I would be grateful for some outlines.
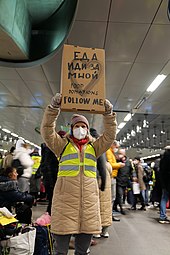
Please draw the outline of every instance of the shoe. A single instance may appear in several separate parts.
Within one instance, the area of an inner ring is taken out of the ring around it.
[[[159,219],[159,223],[164,224],[169,224],[170,222],[167,218],[163,219]]]
[[[137,210],[141,210],[146,211],[146,208],[143,206],[141,207]]]
[[[88,247],[86,254],[89,255],[90,253],[90,249]]]
[[[93,238],[97,238],[97,239],[101,238],[101,235],[99,234],[95,234],[97,235],[93,235]]]
[[[119,218],[112,216],[112,221],[116,221],[119,222],[121,220]]]
[[[130,210],[136,210],[136,207],[132,206],[132,207],[128,209]]]
[[[152,204],[148,206],[149,209],[153,209],[154,207],[154,205]]]
[[[100,235],[105,238],[108,238],[109,237],[109,233],[107,232],[103,233]]]

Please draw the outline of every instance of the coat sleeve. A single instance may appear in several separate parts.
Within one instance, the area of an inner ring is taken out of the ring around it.
[[[107,161],[111,164],[112,168],[112,170],[118,170],[120,167],[120,163],[118,162],[117,164],[116,159],[115,157],[111,151],[112,150],[107,150],[106,153]]]
[[[44,141],[49,148],[58,156],[60,155],[64,148],[67,142],[67,139],[65,138],[61,138],[57,133],[55,130],[56,126],[56,121],[60,113],[60,109],[56,109],[52,108],[49,106],[48,105],[44,113],[43,119],[41,125],[41,135]]]
[[[97,160],[97,168],[99,172],[99,174],[101,178],[101,191],[104,191],[105,190],[106,180],[106,163],[104,155],[101,155]]]
[[[107,115],[103,116],[104,127],[104,131],[102,135],[94,142],[94,147],[96,154],[96,156],[97,158],[107,151],[110,147],[113,142],[116,138],[116,132],[117,126],[116,115],[114,112],[110,115]]]

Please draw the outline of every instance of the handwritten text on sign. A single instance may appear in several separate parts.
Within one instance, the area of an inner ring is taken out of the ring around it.
[[[70,97],[66,96],[64,98],[64,103],[84,104],[88,104],[92,103],[94,106],[94,104],[103,105],[103,99],[99,99],[85,98],[83,98],[89,95],[93,95],[97,96],[98,94],[98,90],[93,90],[94,86],[100,77],[101,72],[102,68],[100,61],[98,61],[97,54],[96,52],[92,54],[91,59],[86,52],[80,53],[82,52],[76,51],[74,52],[73,53],[73,59],[72,61],[67,63],[68,73],[67,78],[71,81],[71,85],[69,91]],[[71,95],[76,95],[74,94],[78,94],[82,96],[82,98],[79,98],[71,97]]]
[[[64,45],[62,60],[62,72],[61,81],[62,103],[62,110],[75,111],[75,109],[79,110],[92,111],[96,113],[104,113],[105,88],[105,54],[103,49],[87,48],[77,46],[69,45]]]

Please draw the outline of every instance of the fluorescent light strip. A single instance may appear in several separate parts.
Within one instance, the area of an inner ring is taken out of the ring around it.
[[[3,128],[2,129],[3,131],[7,133],[11,133],[12,132],[7,129]]]
[[[11,133],[12,136],[17,137],[18,137],[18,135],[14,133]]]
[[[131,113],[129,113],[125,116],[124,121],[127,122],[131,119]]]
[[[122,129],[126,124],[126,122],[121,122],[118,127],[118,129]]]
[[[168,75],[160,74],[162,75],[158,75],[150,85],[147,89],[147,92],[151,92],[155,91],[158,87],[163,81],[167,76]]]

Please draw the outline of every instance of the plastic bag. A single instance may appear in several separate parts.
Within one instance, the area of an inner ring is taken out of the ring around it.
[[[5,249],[9,249],[9,255],[33,255],[34,251],[35,244],[36,230],[34,227],[26,227],[23,232],[18,234],[19,235],[10,238],[6,240],[0,241],[0,246],[4,248]]]
[[[135,182],[133,182],[132,185],[133,190],[133,194],[140,194],[140,190],[139,183]]]

